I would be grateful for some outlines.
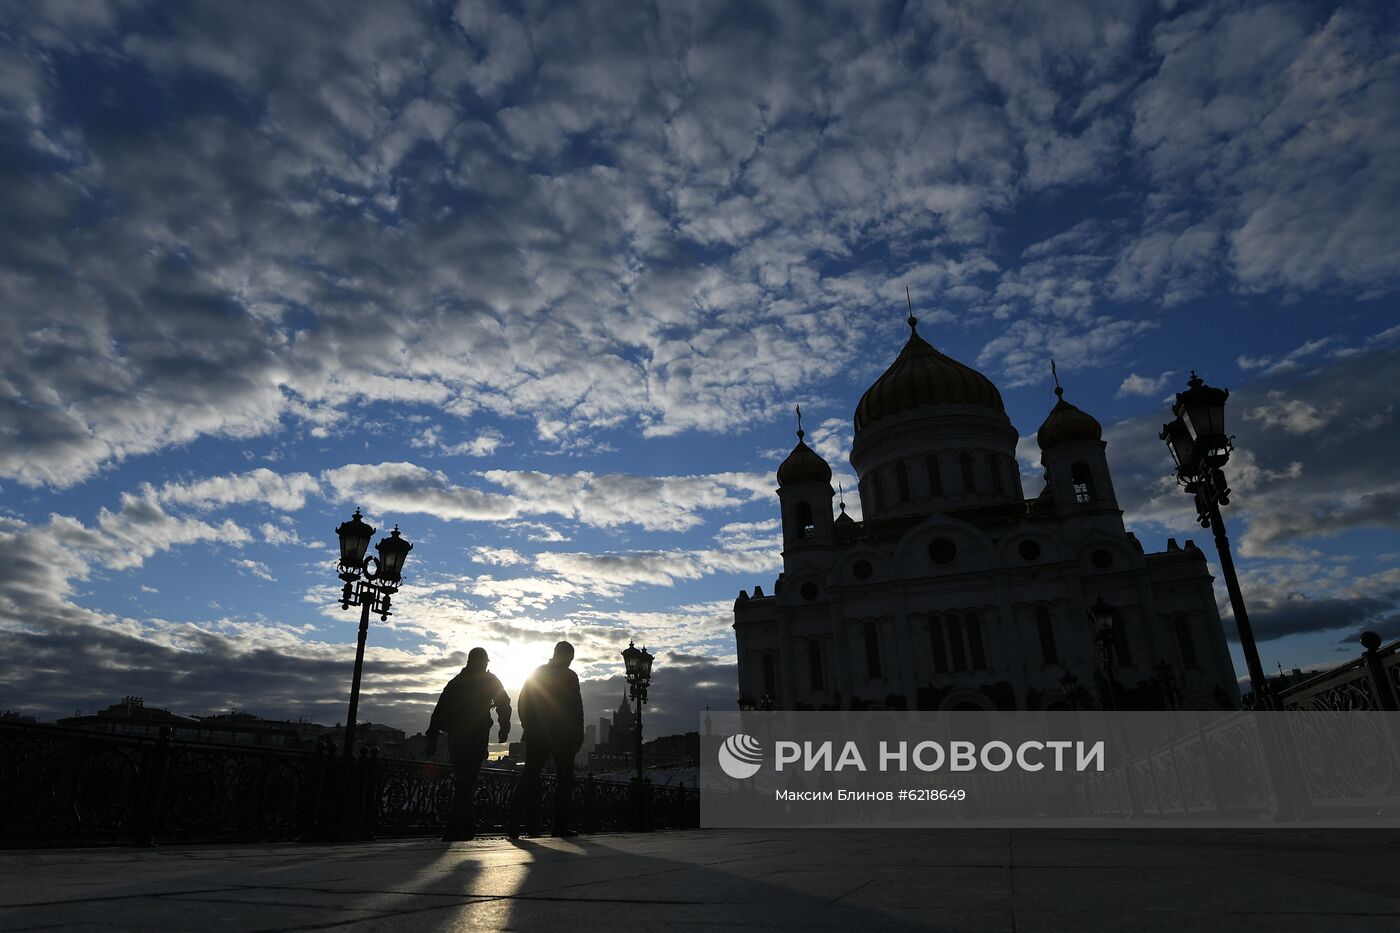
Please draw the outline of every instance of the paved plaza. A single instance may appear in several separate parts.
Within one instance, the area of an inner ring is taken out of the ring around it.
[[[942,931],[1143,930],[1393,931],[1400,928],[1400,834],[1375,832],[1219,831],[1101,832],[804,831],[699,831],[512,841],[498,838],[451,844],[421,839],[338,845],[239,845],[0,852],[0,930],[127,930],[268,931],[301,929],[424,930],[665,931],[678,928],[807,930],[938,930]]]

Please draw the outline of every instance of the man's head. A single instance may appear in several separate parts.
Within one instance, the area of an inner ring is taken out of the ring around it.
[[[561,641],[556,644],[551,662],[560,666],[568,667],[571,663],[574,657],[574,647],[567,641]]]
[[[479,647],[471,649],[468,655],[467,666],[467,670],[482,671],[486,669],[489,662],[489,658],[486,649]]]

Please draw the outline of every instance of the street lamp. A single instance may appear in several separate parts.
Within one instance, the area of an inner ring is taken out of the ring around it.
[[[1060,680],[1061,687],[1066,701],[1072,710],[1078,710],[1084,691],[1080,686],[1078,678],[1073,672],[1067,671]]]
[[[1100,595],[1088,612],[1091,628],[1102,659],[1108,684],[1108,697],[1111,708],[1118,709],[1117,685],[1114,673],[1114,642],[1116,614],[1113,608]]]
[[[1181,688],[1175,670],[1167,660],[1161,660],[1154,666],[1155,678],[1162,693],[1170,708],[1174,710],[1178,708],[1181,696]]]
[[[654,658],[645,648],[639,650],[629,639],[629,647],[622,652],[630,697],[636,701],[636,711],[633,728],[638,781],[642,780],[644,773],[644,767],[642,755],[642,706],[647,700],[647,693],[651,678],[651,670]]]
[[[337,527],[341,553],[337,574],[344,583],[340,600],[342,611],[354,606],[362,607],[356,654],[342,754],[346,760],[352,759],[364,654],[370,613],[379,613],[382,622],[391,614],[391,596],[398,591],[403,566],[412,544],[402,538],[396,525],[389,537],[380,540],[375,547],[379,557],[365,557],[375,528],[364,522],[358,507],[351,519]]]
[[[1178,394],[1172,407],[1173,421],[1165,424],[1159,437],[1165,442],[1176,466],[1176,480],[1187,493],[1193,495],[1199,523],[1212,529],[1253,690],[1262,708],[1272,708],[1272,702],[1236,573],[1220,508],[1229,504],[1230,490],[1222,468],[1226,463],[1233,448],[1232,440],[1225,430],[1225,405],[1229,390],[1207,386],[1193,370],[1186,391]]]

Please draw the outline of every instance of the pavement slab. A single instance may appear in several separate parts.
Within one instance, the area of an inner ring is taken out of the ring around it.
[[[1400,834],[1358,829],[1333,832],[1194,830],[1079,831],[723,830],[447,843],[424,839],[392,839],[356,844],[292,844],[0,851],[0,930],[288,931],[521,930],[578,933],[634,927],[710,930],[871,930],[991,933],[1060,930],[1168,931],[1215,930],[1258,925],[1273,932],[1400,930]]]

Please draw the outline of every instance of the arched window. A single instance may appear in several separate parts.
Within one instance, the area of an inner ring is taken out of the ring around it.
[[[994,495],[1002,495],[1004,491],[1001,458],[995,454],[989,454],[987,460],[991,476],[991,489]]]
[[[796,504],[795,513],[795,524],[798,535],[803,538],[815,536],[815,526],[812,507],[807,501],[801,501]]]
[[[967,671],[967,664],[962,623],[957,615],[953,614],[947,618],[952,667],[956,671]]]
[[[771,697],[776,697],[777,690],[776,685],[776,669],[774,659],[772,653],[764,653],[762,656],[762,665],[763,691]]]
[[[884,494],[882,478],[880,472],[876,471],[869,476],[872,488],[875,507],[877,513],[884,511]]]
[[[968,612],[965,617],[971,670],[983,670],[987,668],[980,618],[976,612]]]
[[[882,670],[878,628],[875,622],[865,622],[864,631],[865,650],[867,663],[867,673],[870,678],[878,678],[882,676]]]
[[[824,689],[824,669],[822,645],[818,639],[813,639],[808,642],[809,665],[811,689],[817,691]]]
[[[1035,609],[1035,617],[1042,653],[1043,663],[1048,666],[1059,662],[1052,618],[1047,607],[1039,604]]]
[[[1198,659],[1191,636],[1187,619],[1181,615],[1177,615],[1173,620],[1173,628],[1180,652],[1183,665],[1186,669],[1193,670],[1198,668]]]
[[[896,481],[898,496],[900,502],[908,502],[910,498],[910,494],[909,479],[906,465],[902,460],[896,464]]]
[[[939,460],[937,454],[932,454],[927,457],[926,463],[930,493],[932,496],[939,496],[943,494],[943,486]]]
[[[962,491],[967,494],[975,492],[975,487],[973,471],[972,460],[970,453],[966,451],[962,451],[959,455],[959,462],[962,485]]]
[[[949,670],[947,647],[945,641],[943,620],[936,616],[931,616],[929,622],[930,638],[935,670],[937,672],[944,673]]]
[[[1077,462],[1072,465],[1071,472],[1071,477],[1075,503],[1087,503],[1092,501],[1094,497],[1093,490],[1092,475],[1087,465],[1082,462]]]

